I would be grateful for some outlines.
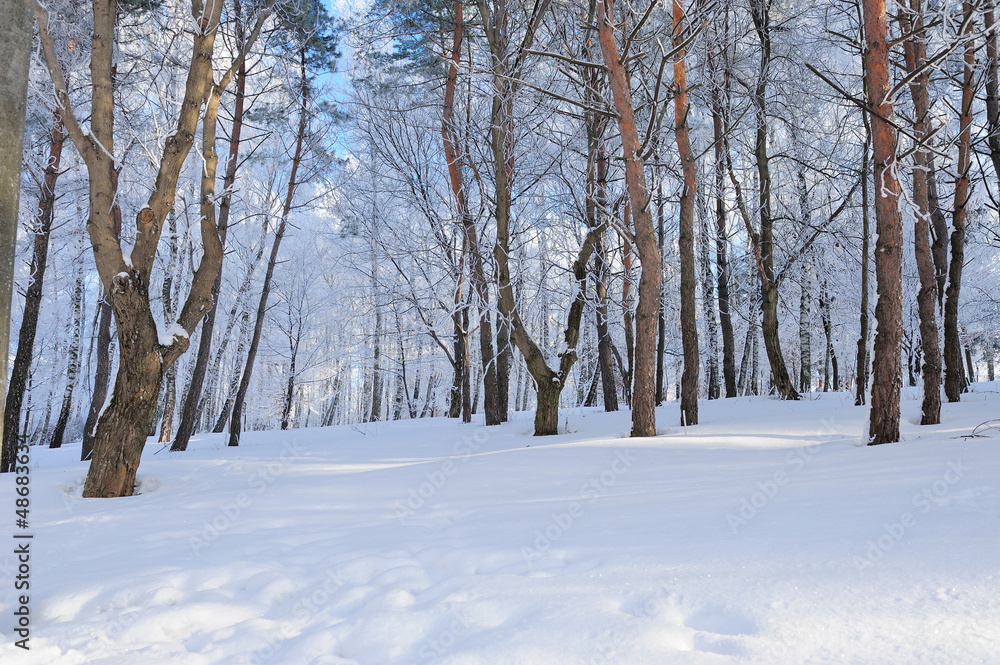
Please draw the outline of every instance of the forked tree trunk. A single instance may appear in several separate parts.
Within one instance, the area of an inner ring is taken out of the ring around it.
[[[965,230],[970,186],[972,105],[974,97],[976,59],[975,55],[976,45],[972,37],[976,7],[970,0],[963,2],[963,29],[962,36],[966,41],[965,45],[961,105],[959,115],[958,158],[952,217],[951,254],[944,312],[944,342],[945,392],[949,402],[957,402],[966,390],[966,384],[963,376],[961,343],[959,335],[958,313],[964,257]]]
[[[597,24],[603,59],[609,73],[610,86],[613,94],[624,158],[625,176],[637,250],[642,266],[639,288],[639,299],[636,315],[636,340],[632,402],[632,437],[654,436],[656,432],[655,413],[655,371],[657,328],[657,318],[661,293],[661,257],[658,249],[655,229],[648,208],[650,194],[646,182],[630,86],[615,39],[613,18],[611,7],[606,0],[597,0]],[[691,194],[695,193],[691,183]]]
[[[876,309],[877,331],[874,346],[874,365],[868,445],[899,441],[900,398],[901,382],[900,368],[903,312],[902,299],[902,223],[899,205],[899,184],[896,178],[896,154],[897,138],[892,101],[888,95],[892,85],[889,60],[889,46],[885,0],[863,0],[864,26],[866,49],[863,55],[867,77],[865,83],[868,102],[872,110],[871,118],[874,166],[876,222],[876,275],[878,294]]]
[[[493,326],[488,284],[475,221],[467,205],[464,180],[463,164],[458,129],[454,115],[454,104],[464,32],[463,4],[460,0],[453,3],[453,38],[445,89],[442,119],[442,137],[453,197],[464,234],[463,249],[470,269],[472,286],[478,302],[480,352],[484,381],[485,422],[487,426],[497,425],[505,421],[500,411],[500,406],[496,357],[493,344]],[[471,401],[466,397],[464,401],[469,403],[469,408],[462,411],[464,422],[471,422]],[[461,389],[465,376],[455,383],[461,387],[458,393],[460,398],[469,392]],[[463,353],[468,354],[468,333],[465,333]],[[471,370],[467,365],[463,365],[465,373]]]

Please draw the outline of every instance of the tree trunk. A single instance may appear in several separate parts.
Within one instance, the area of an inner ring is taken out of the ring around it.
[[[735,360],[735,344],[730,306],[729,273],[727,252],[728,238],[728,228],[726,214],[725,187],[725,163],[723,139],[723,103],[718,86],[713,84],[712,91],[713,132],[715,163],[714,167],[715,183],[716,249],[719,318],[723,343],[723,375],[725,386],[726,398],[738,396]],[[728,67],[725,67],[725,89],[728,100]]]
[[[18,344],[6,397],[3,420],[3,462],[0,466],[0,471],[7,472],[13,471],[19,432],[21,428],[21,411],[33,359],[33,348],[38,326],[49,245],[49,237],[53,220],[56,186],[60,171],[62,149],[66,139],[60,114],[54,114],[48,158],[42,176],[42,184],[34,227],[33,249],[29,272],[29,281],[25,293],[25,301],[18,339]]]
[[[961,345],[959,334],[958,314],[964,255],[965,231],[970,182],[972,105],[974,97],[976,59],[975,54],[976,45],[973,38],[975,5],[969,0],[963,1],[963,14],[965,47],[961,103],[959,122],[957,175],[952,216],[951,255],[944,311],[944,342],[945,392],[949,402],[957,402],[966,388],[962,368]]]
[[[1,0],[0,11],[5,20],[0,24],[0,59],[4,64],[3,73],[0,77],[0,348],[4,351],[0,356],[0,395],[6,403],[7,379],[7,366],[16,241],[17,235],[26,104],[32,35],[31,21],[33,5],[22,0]],[[0,448],[0,472],[12,472],[16,465],[16,437],[8,435],[0,411],[0,430],[4,431],[3,444]]]
[[[76,279],[72,299],[72,320],[68,327],[72,333],[68,353],[67,378],[61,408],[49,447],[54,448],[60,448],[72,413],[72,398],[81,363],[80,352],[83,324],[83,277],[81,273]]]
[[[856,391],[855,406],[866,406],[869,374],[868,344],[869,334],[869,295],[870,231],[869,202],[869,177],[871,130],[868,111],[863,109],[861,113],[866,133],[863,146],[861,181],[862,203],[862,238],[861,277],[860,327],[856,357]]]
[[[770,3],[759,2],[752,5],[752,18],[761,46],[760,62],[756,87],[752,98],[756,120],[755,151],[758,179],[758,205],[760,220],[759,244],[761,277],[762,313],[762,331],[774,386],[781,398],[794,400],[800,398],[789,376],[780,345],[778,308],[779,296],[774,268],[773,223],[771,208],[771,177],[767,144],[767,87],[771,61],[771,30]]]
[[[629,82],[615,40],[611,6],[604,0],[598,0],[597,5],[599,39],[612,90],[622,145],[625,168],[625,176],[632,216],[636,247],[642,266],[639,288],[639,300],[636,315],[636,339],[632,403],[632,437],[655,436],[655,361],[657,330],[657,317],[661,295],[662,268],[655,230],[648,208],[649,194],[644,169]],[[696,402],[687,404],[687,424],[697,422]],[[684,187],[690,194],[694,194],[694,179]],[[685,90],[682,77],[675,81],[679,90]],[[696,373],[693,379],[695,386],[698,378]],[[692,157],[689,166],[694,166]]]
[[[941,372],[941,358],[935,309],[937,288],[934,260],[930,242],[932,212],[929,195],[928,178],[932,165],[930,152],[918,149],[914,156],[914,167],[912,171],[913,201],[915,210],[914,251],[920,285],[917,298],[923,367],[923,392],[921,425],[939,424],[940,420],[941,398],[940,394]],[[906,70],[910,73],[918,71],[926,63],[927,38],[924,26],[922,0],[911,0],[908,12],[901,0],[900,27],[904,34],[913,34],[904,43]],[[930,75],[928,71],[916,76],[909,88],[914,107],[913,133],[917,141],[928,141],[930,103],[928,89]]]
[[[208,368],[222,282],[224,260],[220,261],[219,270],[212,286],[212,305],[202,321],[198,352],[181,411],[181,418],[170,451],[184,451],[196,430],[202,409],[203,386]],[[223,184],[223,194],[219,206],[217,226],[221,245],[225,249],[228,227],[228,223],[237,171],[240,165],[239,154],[245,107],[245,94],[247,73],[245,63],[241,61],[236,71],[235,98],[230,136],[228,158]],[[241,12],[241,1],[236,0],[234,4],[234,16],[236,44],[239,49],[244,48],[246,41]],[[203,195],[209,190],[214,197],[215,164],[208,164],[203,174]]]
[[[810,300],[809,288],[811,284],[811,266],[806,262],[801,278],[799,315],[800,367],[799,388],[800,392],[812,392],[812,372]]]
[[[92,398],[84,428],[81,452],[81,461],[88,461],[92,458],[95,430],[99,416],[107,400],[108,391],[113,359],[111,327],[112,312],[108,296],[102,290],[101,297],[98,304],[99,316],[97,336],[97,358]]]
[[[699,194],[699,215],[701,223],[700,236],[701,234],[700,252],[703,292],[703,314],[705,321],[707,358],[706,375],[708,387],[708,400],[719,399],[720,393],[718,358],[718,327],[716,315],[715,279],[711,269],[709,212],[705,195]]]
[[[286,229],[288,216],[290,212],[297,183],[297,174],[303,155],[303,148],[308,122],[309,82],[308,84],[306,50],[305,46],[299,46],[300,98],[300,114],[294,154],[292,160],[287,190],[280,220],[275,235],[265,274],[249,349],[238,389],[233,404],[229,432],[229,446],[238,446],[242,427],[243,410],[262,333],[272,279],[280,245]]]
[[[475,221],[468,207],[466,199],[458,129],[454,119],[454,103],[461,51],[464,35],[463,2],[455,1],[453,10],[454,22],[451,55],[446,83],[442,120],[442,137],[453,195],[464,233],[463,247],[469,264],[472,284],[478,302],[480,351],[484,380],[485,402],[485,425],[497,425],[506,420],[500,412],[500,402],[498,394],[497,369],[493,344],[493,327],[488,285]],[[463,412],[470,419],[463,422],[471,422],[471,402],[470,408]],[[467,332],[464,346],[468,346]],[[466,347],[464,353],[469,354]]]
[[[865,42],[867,47],[864,55],[867,99],[872,109],[871,125],[873,142],[874,180],[877,184],[875,201],[876,215],[876,274],[878,297],[875,311],[877,326],[873,355],[872,399],[869,429],[869,446],[899,441],[900,396],[901,385],[900,362],[903,311],[902,304],[902,223],[899,205],[899,184],[896,178],[896,152],[897,138],[892,101],[888,96],[892,82],[889,65],[889,48],[885,0],[863,0]]]

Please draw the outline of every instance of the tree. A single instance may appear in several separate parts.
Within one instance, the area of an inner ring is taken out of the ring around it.
[[[925,144],[930,140],[930,97],[929,93],[930,69],[927,65],[927,37],[924,25],[924,13],[922,0],[911,0],[908,7],[900,0],[899,24],[902,32],[911,36],[904,43],[905,66],[908,74],[913,77],[908,87],[914,108],[913,137],[918,146],[913,158],[912,181],[914,213],[914,250],[920,285],[917,298],[923,367],[923,393],[921,425],[939,424],[940,420],[941,398],[940,394],[941,372],[941,358],[935,309],[937,289],[935,270],[930,241],[932,212],[928,188],[928,176],[932,166],[930,152]]]
[[[874,168],[876,224],[876,276],[878,297],[875,310],[877,329],[874,346],[869,445],[874,445],[899,441],[899,432],[901,375],[900,370],[903,313],[902,296],[902,223],[899,205],[900,188],[896,175],[897,130],[895,125],[893,103],[890,96],[892,81],[889,65],[889,41],[885,0],[863,0],[864,32],[866,47],[863,56],[866,75],[865,87],[871,118]]]
[[[10,379],[10,385],[6,397],[3,419],[4,451],[14,451],[21,427],[21,411],[29,377],[42,302],[44,278],[48,260],[49,240],[54,214],[56,195],[56,187],[62,163],[62,152],[66,137],[60,114],[54,111],[47,160],[42,175],[37,212],[33,221],[34,234],[32,255],[29,271],[30,280],[25,291],[25,302],[18,337],[18,344]]]
[[[674,54],[674,88],[675,132],[683,173],[683,187],[680,200],[679,233],[678,241],[681,267],[680,291],[681,301],[681,326],[683,353],[683,371],[681,383],[681,425],[698,425],[699,350],[698,345],[696,304],[696,275],[694,247],[694,218],[696,195],[696,167],[687,127],[688,110],[684,41],[688,37],[684,24],[684,11],[680,0],[672,0],[672,42]]]
[[[173,132],[165,139],[150,197],[136,215],[136,241],[127,259],[115,234],[113,217],[115,154],[113,129],[114,99],[112,90],[116,0],[93,0],[94,35],[91,46],[90,127],[85,130],[76,116],[48,27],[48,14],[40,6],[35,13],[45,59],[68,133],[87,168],[89,184],[88,229],[101,282],[109,298],[119,332],[120,364],[113,394],[98,423],[94,443],[94,452],[84,491],[85,497],[115,497],[132,495],[142,449],[153,418],[163,374],[187,348],[190,334],[212,304],[211,290],[223,252],[213,217],[203,216],[200,225],[203,254],[177,321],[160,336],[152,313],[149,292],[150,279],[162,227],[174,203],[179,175],[193,144],[200,123],[214,141],[214,128],[200,122],[203,102],[209,98],[214,75],[213,56],[223,2],[206,6],[199,0],[192,0],[191,13],[195,25],[183,96]]]
[[[297,54],[299,77],[296,102],[299,117],[286,192],[267,264],[252,335],[238,389],[233,403],[229,429],[229,446],[238,446],[242,428],[243,409],[259,347],[272,281],[281,243],[285,234],[297,187],[300,183],[299,170],[308,147],[306,141],[309,127],[312,79],[311,73],[322,68],[332,68],[338,56],[335,35],[329,29],[329,19],[322,4],[307,0],[283,18],[283,29],[287,34],[292,48]]]
[[[20,174],[24,132],[29,62],[30,56],[32,10],[28,2],[21,0],[0,0],[0,15],[5,17],[0,33],[0,61],[5,62],[4,73],[0,78],[0,349],[8,349],[13,281],[13,271],[20,192]],[[13,471],[16,457],[16,440],[5,435],[3,439],[0,473]],[[0,354],[0,393],[6,400],[7,384],[7,352]],[[5,417],[0,414],[0,426]]]
[[[962,21],[959,30],[958,41],[964,43],[963,70],[959,116],[958,155],[952,215],[951,253],[944,311],[944,336],[945,392],[949,402],[957,402],[967,387],[963,368],[958,318],[959,302],[964,259],[965,234],[970,185],[970,177],[972,146],[971,132],[975,81],[976,49],[973,33],[977,8],[970,0],[965,0],[962,5]]]
[[[655,380],[657,325],[661,286],[660,254],[655,230],[649,208],[650,195],[646,180],[644,159],[641,151],[630,85],[615,38],[612,6],[605,0],[597,0],[597,23],[604,62],[607,69],[621,138],[629,203],[634,234],[634,243],[643,269],[639,283],[639,300],[635,319],[635,356],[632,401],[632,437],[655,436]]]

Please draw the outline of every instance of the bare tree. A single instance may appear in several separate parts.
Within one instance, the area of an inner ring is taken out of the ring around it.
[[[900,188],[896,175],[896,160],[897,130],[895,125],[893,104],[890,95],[892,83],[889,61],[889,41],[885,0],[863,0],[864,34],[867,48],[863,56],[866,74],[865,85],[871,117],[874,167],[876,226],[876,274],[878,298],[875,310],[877,329],[873,353],[872,401],[869,429],[869,446],[899,441],[900,396],[901,382],[900,367],[903,313],[902,298],[902,223],[899,204]]]

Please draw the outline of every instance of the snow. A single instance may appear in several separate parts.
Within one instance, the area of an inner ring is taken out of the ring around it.
[[[179,338],[187,339],[189,336],[188,332],[178,323],[175,322],[168,326],[165,332],[159,334],[158,342],[162,346],[170,346]]]
[[[139,471],[140,495],[111,501],[80,498],[85,472],[77,445],[32,450],[32,651],[12,648],[13,570],[9,547],[0,552],[0,625],[3,663],[124,665],[269,663],[295,665],[448,663],[526,665],[811,663],[996,663],[1000,636],[1000,431],[983,430],[984,438],[960,438],[1000,412],[1000,382],[943,408],[943,425],[920,428],[914,391],[903,404],[902,443],[873,447],[860,446],[865,413],[845,392],[792,403],[758,397],[700,403],[701,426],[678,428],[675,402],[658,409],[658,425],[671,425],[670,433],[648,439],[628,439],[629,413],[563,409],[569,432],[551,437],[531,437],[531,412],[491,429],[440,419],[278,432],[246,432],[238,449],[226,448],[224,434],[195,437],[187,453],[173,454],[150,442]],[[0,505],[13,506],[13,483],[0,485]]]

